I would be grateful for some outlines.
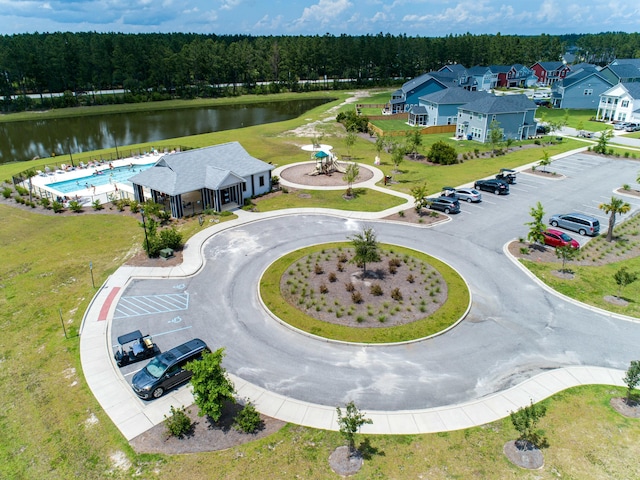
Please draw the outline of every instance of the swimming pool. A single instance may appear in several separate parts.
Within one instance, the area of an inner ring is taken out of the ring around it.
[[[122,183],[129,183],[128,179],[137,174],[153,166],[155,162],[147,164],[135,164],[132,166],[121,166],[110,169],[109,168],[101,170],[100,174],[90,173],[97,171],[89,169],[87,171],[88,175],[68,180],[47,184],[47,187],[64,194],[72,193],[85,188],[96,187],[109,184]]]

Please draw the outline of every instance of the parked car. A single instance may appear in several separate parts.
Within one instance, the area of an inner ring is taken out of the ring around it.
[[[497,174],[495,178],[506,182],[509,184],[515,184],[516,182],[516,171],[511,169],[502,168],[499,174]]]
[[[593,132],[591,132],[582,130],[578,132],[577,136],[580,137],[589,138],[593,138],[594,136]]]
[[[543,231],[544,241],[545,245],[556,247],[570,246],[576,249],[580,248],[580,244],[574,239],[565,233],[561,231],[553,229],[548,229]]]
[[[614,125],[614,129],[617,130],[623,130],[627,127],[628,123],[629,122],[619,122]]]
[[[154,358],[141,370],[132,377],[132,387],[135,393],[143,399],[147,400],[160,397],[168,390],[188,381],[193,373],[183,367],[191,361],[200,359],[204,350],[208,351],[208,346],[201,340],[196,338],[160,354]]]
[[[439,210],[446,214],[453,213],[460,213],[460,205],[458,200],[449,197],[441,196],[434,199],[428,199],[427,203],[430,209]]]
[[[567,214],[552,215],[549,220],[550,225],[554,227],[558,227],[577,232],[581,235],[597,236],[599,234],[600,226],[598,219],[590,216],[578,213],[571,213]]]
[[[640,124],[634,123],[630,123],[625,127],[625,131],[628,132],[634,132],[640,130]]]
[[[470,203],[473,202],[482,202],[482,194],[477,190],[473,188],[461,188],[454,190],[459,200],[463,200]]]
[[[550,127],[543,125],[538,124],[536,128],[536,133],[539,134],[545,134],[549,133],[550,129]]]
[[[502,194],[509,194],[509,187],[508,183],[502,180],[496,179],[489,179],[485,180],[477,180],[474,184],[474,188],[478,190],[487,191],[492,192],[497,195]]]

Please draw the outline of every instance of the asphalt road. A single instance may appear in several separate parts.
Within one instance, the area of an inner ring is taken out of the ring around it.
[[[354,400],[360,408],[370,410],[397,410],[420,409],[470,401],[510,387],[543,371],[569,365],[589,365],[626,369],[630,360],[639,358],[640,324],[605,316],[565,301],[539,287],[503,254],[504,244],[526,234],[530,208],[541,201],[548,215],[578,211],[599,217],[604,230],[608,220],[597,207],[612,197],[612,190],[625,183],[634,184],[640,167],[637,162],[580,154],[554,161],[549,170],[566,175],[562,181],[521,174],[507,197],[484,192],[482,204],[462,204],[463,211],[450,222],[431,228],[374,221],[363,222],[324,215],[290,215],[254,222],[215,235],[204,245],[205,265],[198,274],[187,279],[139,279],[130,283],[117,305],[112,326],[112,339],[135,328],[150,334],[163,351],[196,336],[202,338],[211,348],[226,347],[226,370],[256,385],[295,399],[332,406]],[[261,307],[258,297],[259,276],[277,257],[303,246],[341,240],[372,225],[380,241],[421,250],[447,262],[463,276],[471,288],[473,303],[467,318],[448,333],[422,342],[391,346],[363,346],[332,343],[297,333],[273,320]],[[121,369],[127,379],[144,364],[136,364]],[[640,200],[628,199],[634,212],[640,207]],[[589,239],[569,232],[583,244]]]

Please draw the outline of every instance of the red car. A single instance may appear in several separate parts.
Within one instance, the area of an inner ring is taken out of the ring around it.
[[[544,237],[544,241],[545,245],[554,246],[552,247],[570,246],[577,249],[581,246],[577,241],[565,233],[561,231],[553,229],[549,229],[542,232]]]

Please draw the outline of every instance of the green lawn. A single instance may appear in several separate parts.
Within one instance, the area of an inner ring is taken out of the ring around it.
[[[80,214],[76,216],[53,217],[0,205],[0,243],[4,257],[0,265],[0,329],[0,396],[3,406],[0,415],[0,478],[17,479],[187,478],[192,479],[302,478],[327,479],[337,478],[328,468],[327,456],[341,441],[337,433],[311,429],[290,425],[270,438],[220,452],[170,456],[136,454],[106,416],[86,385],[80,365],[77,333],[85,311],[94,294],[88,263],[92,262],[96,285],[102,284],[132,253],[140,250],[143,232],[136,219],[123,216]],[[548,413],[542,424],[552,445],[545,452],[545,468],[528,473],[508,463],[502,452],[503,444],[517,435],[507,420],[463,431],[427,435],[367,437],[369,455],[361,472],[351,478],[541,478],[640,478],[640,420],[622,418],[609,405],[610,397],[624,395],[623,389],[605,386],[574,389],[556,395],[548,401]],[[351,95],[347,92],[329,92],[336,100],[287,122],[156,142],[154,146],[181,144],[196,147],[237,140],[254,156],[280,165],[309,159],[299,146],[309,141],[290,132],[295,128],[326,117],[326,111]],[[392,188],[408,192],[412,185],[425,182],[434,193],[443,185],[455,185],[497,172],[498,168],[521,165],[539,159],[541,150],[522,150],[507,156],[472,160],[450,167],[431,167],[405,160]],[[323,140],[346,154],[342,129],[333,122],[321,122],[317,129],[326,135]],[[376,153],[374,143],[359,138],[352,152],[362,162],[372,164]],[[0,165],[0,179],[5,179],[34,163]],[[568,141],[547,148],[552,155],[576,147],[580,142]],[[384,171],[390,174],[393,167],[388,154],[382,153]],[[61,316],[70,338],[64,337]],[[366,192],[367,204],[375,196]]]
[[[346,190],[302,190],[266,199],[260,199],[255,202],[255,210],[262,212],[292,208],[315,208],[319,207],[349,211],[379,212],[405,203],[403,199],[395,196],[382,193],[375,190],[360,188],[356,188],[352,190],[356,197],[349,200],[342,198]]]

